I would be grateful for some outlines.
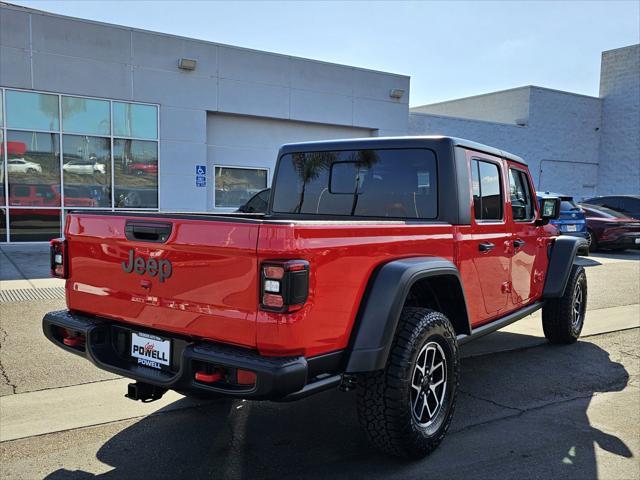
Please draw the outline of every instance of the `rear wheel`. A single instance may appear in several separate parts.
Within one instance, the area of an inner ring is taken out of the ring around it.
[[[362,374],[359,380],[358,409],[360,422],[372,444],[386,453],[407,458],[422,458],[437,447],[444,437],[452,419],[456,398],[459,375],[458,347],[454,331],[447,317],[439,312],[423,308],[405,308],[402,313],[387,364],[384,370]]]
[[[598,244],[597,239],[594,233],[590,228],[587,232],[587,236],[588,248],[589,252],[596,252],[598,249]]]
[[[550,299],[545,303],[542,312],[542,320],[545,337],[553,344],[568,344],[573,343],[578,339],[584,324],[587,302],[587,283],[585,271],[582,266],[573,265],[563,296],[558,298]]]

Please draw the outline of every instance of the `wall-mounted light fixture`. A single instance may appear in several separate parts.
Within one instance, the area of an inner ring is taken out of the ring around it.
[[[180,69],[192,71],[196,69],[196,66],[197,62],[195,59],[181,58],[180,57],[178,65]]]
[[[391,98],[400,99],[404,95],[405,91],[404,89],[391,89],[389,93],[389,95]]]

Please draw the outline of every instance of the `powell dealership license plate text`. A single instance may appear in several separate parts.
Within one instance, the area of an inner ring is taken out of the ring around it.
[[[171,351],[171,340],[165,339],[152,335],[144,333],[132,332],[131,343],[131,353],[132,357],[136,358],[138,364],[158,369],[167,369],[170,365]]]

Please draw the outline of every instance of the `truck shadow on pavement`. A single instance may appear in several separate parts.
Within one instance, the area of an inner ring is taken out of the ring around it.
[[[572,346],[562,347],[546,345],[463,360],[463,373],[454,422],[444,442],[432,455],[421,461],[405,462],[379,454],[369,447],[358,425],[354,393],[328,392],[294,403],[285,404],[221,400],[197,407],[148,417],[119,432],[99,448],[96,459],[114,469],[97,477],[106,479],[127,478],[145,479],[171,478],[450,478],[597,478],[595,445],[618,456],[629,458],[633,455],[623,441],[591,425],[587,413],[592,397],[599,392],[620,392],[628,383],[629,375],[622,364],[611,361],[607,352],[587,339]],[[88,472],[60,469],[49,475],[48,479],[87,479],[95,476]]]

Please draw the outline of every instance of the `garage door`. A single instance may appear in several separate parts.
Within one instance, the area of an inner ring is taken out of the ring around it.
[[[215,176],[215,191],[209,208],[226,210],[236,208],[245,202],[249,197],[270,185],[277,154],[279,147],[285,143],[343,138],[371,137],[373,131],[368,129],[317,124],[255,117],[210,113],[207,118],[207,151],[208,163]]]

